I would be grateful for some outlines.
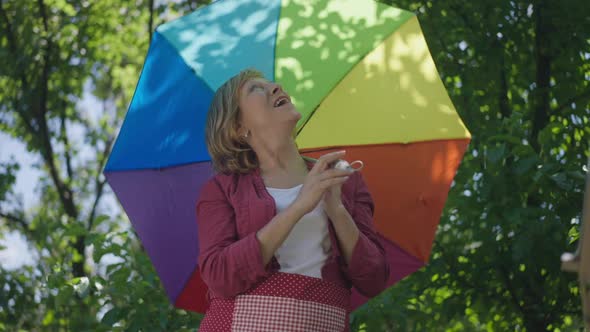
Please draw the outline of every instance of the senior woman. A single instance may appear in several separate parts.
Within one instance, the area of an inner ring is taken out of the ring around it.
[[[198,331],[349,331],[350,292],[353,286],[363,295],[373,297],[384,289],[390,273],[383,248],[379,242],[373,226],[373,201],[360,172],[331,168],[335,161],[345,158],[345,150],[324,154],[317,161],[301,156],[295,141],[295,127],[301,116],[281,86],[264,78],[256,69],[246,69],[231,78],[216,91],[207,116],[206,129],[206,143],[216,173],[202,188],[196,205],[199,240],[199,272],[208,289],[207,297],[209,305]]]

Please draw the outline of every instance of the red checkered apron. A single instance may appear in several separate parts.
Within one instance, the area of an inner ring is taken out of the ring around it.
[[[277,331],[294,331],[317,332],[349,331],[350,296],[351,291],[332,282],[321,279],[303,275],[279,272],[275,272],[264,281],[246,292],[242,293],[231,299],[212,298],[208,309],[199,327],[199,332],[250,331],[254,332]]]

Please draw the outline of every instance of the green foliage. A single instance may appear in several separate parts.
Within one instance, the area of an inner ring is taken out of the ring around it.
[[[428,265],[360,308],[351,318],[354,331],[543,331],[575,331],[581,327],[579,292],[574,275],[560,271],[559,254],[576,248],[588,151],[590,84],[590,7],[580,0],[550,1],[546,0],[493,2],[481,1],[398,1],[394,5],[416,12],[443,82],[473,138],[450,191]],[[0,161],[0,234],[15,230],[25,237],[36,262],[13,271],[0,269],[0,330],[96,331],[195,330],[202,316],[171,307],[150,261],[134,233],[121,226],[130,224],[119,211],[110,211],[100,200],[108,190],[101,172],[132,95],[149,44],[150,33],[158,24],[196,8],[200,1],[167,2],[150,9],[152,1],[78,0],[0,0],[0,130],[25,144],[42,176],[38,185],[38,204],[26,212],[14,195],[15,175],[21,165],[14,161]],[[91,112],[80,103],[86,86],[98,100],[99,112]]]

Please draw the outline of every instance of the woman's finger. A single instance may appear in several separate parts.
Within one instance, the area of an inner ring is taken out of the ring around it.
[[[328,179],[323,181],[320,183],[320,187],[324,190],[325,190],[332,186],[341,184],[347,181],[349,177],[347,176],[343,176],[345,177],[340,177]]]
[[[353,172],[348,170],[333,169],[329,169],[319,174],[318,177],[319,180],[322,181],[326,180],[330,178],[348,176]]]
[[[337,151],[325,154],[321,156],[315,164],[310,172],[311,173],[316,174],[321,172],[325,170],[325,169],[330,163],[335,161],[342,157],[345,153],[344,149],[341,151]]]

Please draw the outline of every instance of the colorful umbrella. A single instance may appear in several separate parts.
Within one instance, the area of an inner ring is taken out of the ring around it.
[[[458,115],[439,77],[415,14],[368,0],[281,1],[221,0],[159,27],[155,31],[135,93],[105,169],[105,176],[119,199],[153,263],[171,302],[178,307],[199,312],[204,312],[206,287],[200,278],[197,267],[198,246],[195,207],[200,187],[212,174],[210,160],[204,141],[204,123],[208,107],[214,92],[222,83],[243,69],[253,67],[263,72],[267,78],[281,83],[302,115],[298,128],[297,142],[303,153],[314,158],[333,149],[345,147],[349,161],[360,159],[366,164],[362,171],[376,204],[375,225],[387,250],[392,272],[390,285],[423,266],[428,261],[435,232],[452,180],[471,137]],[[367,300],[354,291],[354,309]]]

